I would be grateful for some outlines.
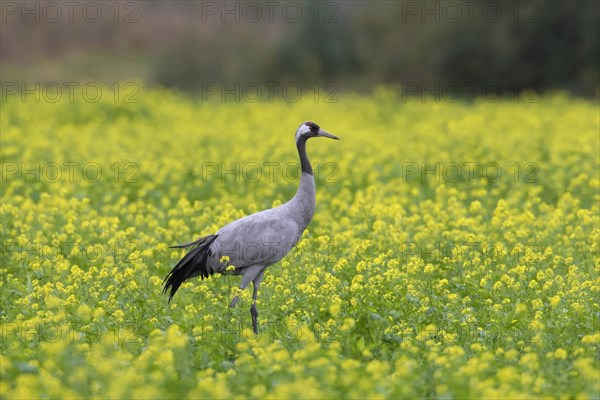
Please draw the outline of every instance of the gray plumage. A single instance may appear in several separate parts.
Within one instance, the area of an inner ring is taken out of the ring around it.
[[[251,281],[253,285],[253,303],[250,310],[252,315],[253,331],[258,332],[256,301],[259,286],[266,268],[282,259],[297,243],[314,215],[316,191],[313,172],[306,153],[306,141],[312,137],[326,137],[339,140],[339,138],[320,129],[318,125],[312,122],[306,122],[299,127],[296,133],[296,144],[300,159],[302,172],[299,187],[294,197],[282,205],[247,216],[232,222],[219,230],[216,234],[207,236],[190,243],[171,247],[180,248],[190,248],[189,252],[183,257],[165,278],[163,293],[169,291],[169,302],[182,283],[188,279],[197,276],[204,278],[216,273],[224,272],[229,264],[235,266],[234,275],[242,275],[241,289],[245,289]],[[230,307],[235,307],[238,301],[238,295],[231,300]],[[229,263],[220,263],[223,256],[229,256]]]

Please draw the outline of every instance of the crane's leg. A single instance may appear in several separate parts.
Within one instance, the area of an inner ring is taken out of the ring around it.
[[[243,290],[248,286],[250,282],[252,282],[262,269],[262,266],[250,266],[243,271],[242,275],[243,275],[241,284],[240,285],[240,289]],[[239,296],[237,294],[232,300],[229,306],[230,308],[234,308],[239,300]]]
[[[257,320],[258,314],[256,307],[256,302],[258,291],[259,286],[263,278],[264,272],[263,268],[256,276],[253,281],[253,303],[250,309],[250,311],[252,318],[253,332],[258,335],[258,324]]]

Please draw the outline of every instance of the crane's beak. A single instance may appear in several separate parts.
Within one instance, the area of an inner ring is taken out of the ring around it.
[[[340,138],[325,131],[321,129],[320,129],[318,133],[318,136],[323,137],[325,137],[336,140],[340,140]]]

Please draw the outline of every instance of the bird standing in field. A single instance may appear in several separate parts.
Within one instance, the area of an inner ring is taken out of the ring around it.
[[[298,190],[294,197],[282,205],[247,216],[230,223],[214,234],[183,245],[171,246],[175,248],[190,248],[189,252],[181,259],[165,278],[163,294],[170,290],[169,302],[183,282],[193,277],[199,276],[203,279],[215,273],[224,272],[229,264],[235,267],[233,274],[243,276],[239,289],[244,290],[252,281],[253,285],[253,302],[250,309],[254,334],[258,333],[256,301],[258,290],[266,268],[279,261],[293,248],[312,219],[316,206],[314,174],[306,152],[306,141],[313,137],[324,137],[339,140],[339,138],[323,130],[314,122],[306,122],[298,128],[295,138],[302,171]],[[234,308],[240,298],[236,295],[228,306]],[[228,262],[221,262],[224,256],[228,256]]]

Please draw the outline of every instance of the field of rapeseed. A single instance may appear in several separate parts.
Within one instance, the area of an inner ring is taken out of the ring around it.
[[[140,90],[135,103],[62,99],[56,102],[15,97],[2,104],[2,194],[0,210],[2,226],[0,398],[313,398],[334,397],[404,398],[408,397],[467,398],[599,397],[599,347],[599,123],[597,103],[561,95],[491,102],[482,99],[470,104],[403,99],[391,92],[379,91],[370,96],[344,96],[336,103],[317,103],[307,98],[295,103],[209,103],[161,90]],[[183,252],[167,247],[213,233],[230,220],[285,202],[297,190],[299,165],[293,135],[299,124],[310,119],[343,139],[339,142],[314,139],[307,144],[317,181],[317,212],[301,242],[283,261],[269,268],[259,294],[260,335],[252,335],[248,310],[251,290],[244,291],[240,308],[227,308],[240,277],[217,276],[184,284],[170,304],[161,292],[161,281]]]

